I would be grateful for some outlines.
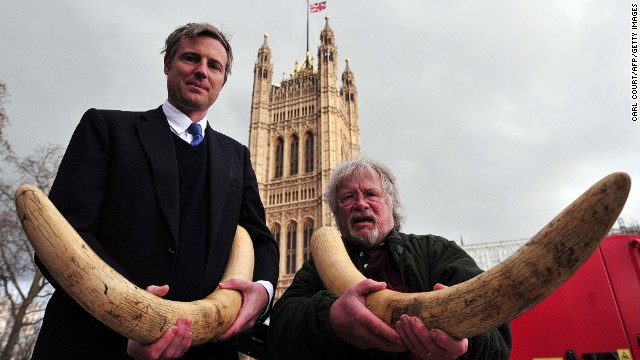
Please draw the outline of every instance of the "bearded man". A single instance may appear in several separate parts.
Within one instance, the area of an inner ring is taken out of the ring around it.
[[[402,292],[415,292],[434,291],[466,281],[482,272],[473,259],[455,243],[438,236],[404,234],[399,231],[403,221],[395,177],[387,167],[369,159],[360,158],[346,161],[336,167],[324,192],[352,261],[367,279],[353,286],[339,297],[324,287],[311,257],[297,273],[291,285],[276,303],[270,320],[269,337],[270,346],[278,359],[483,359],[508,359],[511,347],[511,336],[508,323],[469,339],[455,339],[440,329],[430,329],[417,317],[402,315],[393,328],[374,315],[365,305],[365,295],[387,288]]]

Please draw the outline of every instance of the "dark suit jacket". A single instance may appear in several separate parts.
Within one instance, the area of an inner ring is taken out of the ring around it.
[[[73,134],[50,193],[51,200],[71,224],[100,257],[135,284],[143,289],[150,285],[169,284],[172,274],[175,254],[180,248],[178,241],[179,211],[178,170],[173,135],[161,107],[142,113],[91,109],[86,112]],[[278,254],[277,245],[265,223],[265,216],[248,150],[245,146],[207,126],[209,195],[208,252],[201,298],[214,291],[223,273],[237,225],[242,225],[249,233],[254,243],[255,255],[254,280],[268,280],[276,287],[278,274]],[[79,353],[108,358],[126,356],[126,339],[98,323],[61,290],[56,290],[48,305],[34,356],[60,354],[61,358],[76,357],[66,352],[81,348]],[[43,266],[39,265],[49,280],[56,284]],[[234,348],[227,343],[227,350]]]

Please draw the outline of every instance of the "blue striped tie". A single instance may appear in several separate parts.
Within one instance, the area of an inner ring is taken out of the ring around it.
[[[187,132],[193,135],[193,138],[190,143],[193,146],[195,146],[202,142],[203,138],[201,126],[197,123],[193,123],[188,127]]]

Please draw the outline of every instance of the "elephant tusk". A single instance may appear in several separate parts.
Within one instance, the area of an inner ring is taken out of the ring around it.
[[[612,173],[596,183],[560,213],[531,239],[513,254],[495,267],[467,281],[441,290],[418,293],[401,293],[389,290],[384,290],[367,295],[366,304],[374,314],[393,327],[401,315],[405,314],[420,317],[428,328],[438,328],[459,339],[472,337],[508,322],[527,311],[552,293],[571,277],[592,255],[618,218],[629,194],[631,180],[627,173]],[[331,227],[324,227],[316,231],[312,239],[312,255],[324,286],[340,296],[350,287],[366,278],[354,267],[346,251],[338,229]]]
[[[242,294],[236,290],[217,289],[204,299],[191,302],[181,302],[162,299],[134,285],[99,258],[59,212],[43,192],[31,185],[25,184],[19,187],[15,194],[16,209],[26,235],[39,257],[55,279],[65,291],[89,313],[110,328],[125,337],[143,343],[150,343],[159,339],[166,330],[175,324],[179,317],[185,316],[192,320],[192,345],[202,344],[216,338],[229,328],[237,316],[242,303]],[[244,228],[238,226],[226,268],[221,282],[232,278],[252,280],[254,259],[252,241]]]

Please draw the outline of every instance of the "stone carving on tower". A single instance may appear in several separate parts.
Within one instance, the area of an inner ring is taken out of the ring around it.
[[[265,206],[267,223],[279,243],[280,255],[280,280],[275,294],[276,300],[290,284],[295,273],[309,256],[309,243],[313,231],[321,226],[336,225],[327,204],[323,201],[322,194],[332,171],[339,162],[358,154],[360,149],[360,139],[357,90],[348,59],[340,83],[338,71],[338,54],[334,34],[327,15],[324,28],[321,33],[317,56],[317,66],[308,49],[303,61],[295,64],[293,72],[278,84],[273,83],[272,54],[267,42],[268,34],[264,34],[264,44],[259,48],[254,70],[254,82],[252,99],[249,146],[252,164],[255,169],[261,197]]]

